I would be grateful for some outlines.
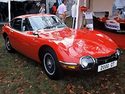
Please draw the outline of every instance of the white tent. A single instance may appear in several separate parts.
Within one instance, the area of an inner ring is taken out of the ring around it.
[[[125,7],[125,0],[115,0],[114,3],[116,7],[116,9],[123,8]]]
[[[11,8],[10,10],[11,6],[11,1],[23,2],[26,1],[41,1],[39,0],[0,0],[0,2],[8,3],[8,18],[10,22],[11,18],[11,10],[10,12]],[[49,11],[47,8],[49,8],[48,1],[49,0],[46,0],[46,4],[47,14]]]
[[[11,8],[10,10],[11,6],[11,1],[23,2],[28,0],[0,0],[0,2],[3,2],[8,3],[8,17],[10,22],[11,18],[11,10],[10,12]]]
[[[7,3],[9,1],[14,1],[23,2],[28,0],[0,0],[0,2],[6,2]],[[30,1],[31,0],[29,0],[29,1]]]
[[[75,1],[77,5],[76,20],[75,29],[79,29],[81,26],[83,18],[83,12],[80,11],[80,7],[82,6],[86,6],[86,0],[75,0]]]
[[[9,22],[11,20],[11,16],[10,9],[11,5],[10,7],[10,0],[0,0],[0,2],[3,2],[8,3],[8,14]]]
[[[23,2],[26,1],[41,1],[39,0],[0,0],[0,2],[8,3],[8,18],[10,22],[11,18],[11,8],[10,10],[11,6],[11,1]]]
[[[81,25],[81,21],[83,17],[83,12],[80,11],[80,6],[86,6],[86,0],[73,0],[76,1],[77,5],[76,19],[75,29],[79,29]],[[10,13],[11,2],[9,1],[16,1],[20,2],[27,1],[41,1],[39,0],[0,0],[0,2],[4,2],[8,3],[8,13],[9,15],[8,16],[10,22],[11,18],[11,11]],[[49,0],[46,0],[46,3],[48,3]],[[50,7],[47,7],[48,5],[49,4],[45,4],[47,5],[46,8],[48,8]]]
[[[0,2],[8,2],[8,0],[0,0]]]

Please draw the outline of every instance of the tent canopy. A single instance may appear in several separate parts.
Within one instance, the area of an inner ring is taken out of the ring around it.
[[[0,0],[0,2],[8,2],[8,0]]]
[[[0,2],[4,2],[13,1],[21,2],[28,1],[41,1],[39,0],[0,0]]]
[[[9,16],[8,14],[9,21],[11,20],[11,16],[10,9],[11,11],[10,7],[11,7],[10,1],[14,1],[23,2],[28,0],[0,0],[0,2],[8,3],[8,12]]]
[[[28,1],[42,1],[40,0],[0,0],[0,2],[8,3],[8,16],[9,22],[11,19],[11,1],[21,2]]]
[[[5,2],[5,3],[9,1],[14,1],[21,2],[28,1],[32,1],[30,0],[0,0],[0,2]]]

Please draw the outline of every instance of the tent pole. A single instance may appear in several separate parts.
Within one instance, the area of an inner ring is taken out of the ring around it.
[[[88,6],[86,4],[87,0],[75,0],[77,4],[77,9],[76,16],[76,20],[75,29],[80,29],[81,25],[82,25],[83,17],[83,12],[80,11],[80,6]]]
[[[50,1],[46,0],[46,13],[49,13],[49,2]]]
[[[78,22],[79,18],[79,9],[80,3],[79,5],[80,1],[81,0],[76,0],[77,5],[77,9],[76,12],[77,10],[76,15],[76,20],[75,29],[78,29],[78,24],[79,20]]]
[[[10,23],[11,17],[11,8],[10,10],[11,6],[11,0],[8,0],[8,19]]]

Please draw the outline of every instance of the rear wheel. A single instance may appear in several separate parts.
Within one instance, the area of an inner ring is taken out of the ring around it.
[[[62,71],[57,57],[54,51],[52,50],[54,49],[48,48],[42,53],[40,54],[44,54],[42,56],[43,65],[45,72],[50,79],[56,80],[60,79],[62,75]]]
[[[9,38],[7,35],[5,38],[5,45],[6,49],[8,52],[13,53],[14,51],[14,50],[10,43]]]

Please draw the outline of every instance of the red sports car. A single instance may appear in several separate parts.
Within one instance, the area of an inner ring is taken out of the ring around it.
[[[120,50],[119,52],[118,47],[110,38],[103,34],[97,31],[91,31],[87,29],[80,30],[76,30],[69,28],[62,22],[60,20],[57,16],[53,15],[41,14],[31,14],[29,15],[25,15],[19,16],[15,18],[9,23],[4,25],[2,29],[3,33],[3,36],[5,40],[5,45],[8,52],[14,52],[15,50],[32,59],[42,64],[46,74],[47,74],[49,78],[54,79],[59,79],[63,69],[76,70],[89,70],[95,68],[96,68],[98,72],[100,72],[117,66],[117,61],[120,55]]]

